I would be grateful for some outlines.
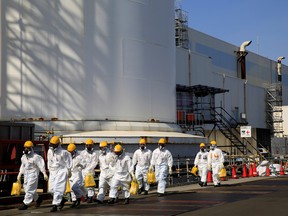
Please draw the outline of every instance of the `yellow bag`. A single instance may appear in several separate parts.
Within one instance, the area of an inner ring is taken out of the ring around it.
[[[130,194],[136,195],[137,194],[139,189],[139,185],[137,181],[132,181],[131,184],[130,190]]]
[[[20,195],[21,189],[21,182],[19,181],[15,182],[14,182],[12,186],[11,195],[16,195],[16,196]]]
[[[85,176],[85,180],[84,184],[86,188],[92,187],[96,187],[96,183],[92,174],[90,173],[89,173]]]
[[[155,184],[156,183],[156,179],[155,172],[153,171],[148,171],[147,176],[147,183],[150,184]]]
[[[198,173],[198,169],[195,165],[191,170],[191,173],[196,176],[198,176],[197,171]]]
[[[71,189],[70,182],[69,179],[66,184],[66,189],[65,193],[68,194],[66,193],[71,193]]]
[[[224,167],[220,170],[219,177],[221,178],[225,178],[227,176],[226,169]]]

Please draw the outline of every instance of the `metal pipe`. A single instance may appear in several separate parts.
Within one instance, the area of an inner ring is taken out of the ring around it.
[[[246,90],[247,78],[244,82],[244,86],[243,90],[244,90],[243,94],[245,95],[243,95],[244,97],[243,101],[244,99],[244,104],[243,102],[244,106],[244,112],[246,116],[246,120],[247,118],[246,105],[247,107],[246,100],[247,100],[246,97]]]
[[[189,84],[188,84],[190,87],[191,83],[191,62],[190,64],[191,58],[191,51],[189,48],[188,53],[188,70]]]
[[[281,74],[282,62],[281,61],[286,58],[284,56],[280,56],[279,58],[278,56],[277,65],[277,69],[278,77],[278,81],[281,82],[282,80],[282,72]]]
[[[246,49],[244,49],[252,43],[252,40],[248,41],[246,41],[241,44],[240,49],[239,51],[242,52],[246,52]]]

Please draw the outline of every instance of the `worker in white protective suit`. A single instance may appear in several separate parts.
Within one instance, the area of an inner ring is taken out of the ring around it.
[[[173,158],[171,152],[165,148],[166,143],[166,139],[162,138],[160,138],[158,142],[158,148],[157,148],[153,151],[151,161],[150,170],[154,170],[154,166],[155,167],[155,171],[156,181],[158,183],[157,188],[158,197],[164,195],[166,187],[166,179],[169,172],[169,175],[172,175]]]
[[[91,139],[87,139],[85,142],[85,149],[81,152],[81,156],[85,161],[85,167],[82,171],[83,178],[85,181],[86,174],[87,176],[90,173],[94,178],[95,174],[95,167],[97,166],[98,162],[98,156],[97,151],[93,148],[94,146],[94,141]],[[88,187],[87,190],[87,201],[88,203],[92,203],[94,195],[95,195],[95,188],[93,187]]]
[[[150,163],[152,155],[152,151],[146,148],[146,140],[145,138],[141,138],[139,142],[139,149],[136,150],[133,155],[132,162],[134,168],[136,165],[135,175],[137,180],[139,184],[139,189],[138,194],[141,194],[144,189],[144,195],[147,195],[150,188],[150,186],[147,182],[147,175],[150,165]]]
[[[130,189],[131,175],[134,182],[135,180],[136,182],[136,178],[133,172],[133,170],[132,161],[130,157],[124,153],[122,146],[118,143],[114,148],[115,160],[111,163],[114,168],[114,174],[111,181],[111,185],[109,194],[110,200],[109,198],[108,204],[114,204],[116,199],[118,195],[118,187],[121,187],[124,193],[125,199],[124,205],[125,204],[129,204],[130,193]]]
[[[39,171],[41,171],[42,172],[44,176],[44,180],[48,181],[48,177],[45,170],[45,164],[44,160],[41,156],[34,152],[33,147],[33,143],[30,141],[26,141],[24,144],[24,148],[23,155],[21,158],[21,164],[18,176],[17,175],[17,179],[20,183],[21,179],[21,175],[24,174],[24,182],[23,186],[25,191],[25,194],[22,206],[21,206],[17,209],[21,210],[25,210],[29,207],[28,206],[33,200],[36,201],[36,207],[40,206],[43,200],[39,195],[38,197],[37,189],[38,185]]]
[[[84,188],[82,170],[85,166],[84,160],[80,154],[76,149],[76,145],[74,143],[70,143],[67,148],[67,151],[71,154],[72,158],[71,178],[70,176],[69,180],[71,189],[71,197],[72,203],[71,208],[75,208],[79,206],[80,205],[82,194],[83,196],[85,192]]]
[[[194,165],[198,168],[198,173],[201,179],[200,180],[199,184],[201,187],[206,186],[207,186],[207,182],[208,164],[208,156],[209,152],[206,150],[205,145],[204,143],[200,143],[199,148],[200,146],[200,150],[197,154],[194,161]]]
[[[99,182],[97,198],[96,202],[102,204],[104,200],[107,189],[111,186],[111,182],[114,171],[112,167],[111,168],[111,163],[114,161],[115,157],[115,155],[109,150],[107,141],[103,141],[99,143],[100,152],[101,152],[99,156],[99,165],[100,169]]]
[[[212,170],[212,177],[214,186],[217,187],[221,185],[221,180],[219,176],[219,174],[221,170],[224,166],[223,164],[224,162],[224,156],[221,149],[217,148],[217,144],[214,140],[210,142],[210,149],[208,157],[208,169],[211,170]]]
[[[55,212],[59,209],[63,208],[66,201],[67,201],[63,196],[65,192],[66,188],[67,180],[71,177],[72,159],[71,154],[66,150],[61,147],[60,142],[60,138],[57,136],[53,136],[50,140],[48,153],[47,154],[48,164],[48,168],[50,173],[49,178],[49,191],[53,196],[52,204],[52,208],[49,212]]]

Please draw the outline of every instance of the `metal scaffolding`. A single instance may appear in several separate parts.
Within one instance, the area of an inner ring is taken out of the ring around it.
[[[181,47],[185,49],[188,49],[188,13],[179,8],[176,8],[175,11],[175,43],[177,47]]]
[[[213,114],[214,116],[215,100],[215,94],[227,92],[228,90],[206,86],[200,85],[190,86],[178,85],[176,86],[177,98],[177,124],[186,130],[190,130],[196,132],[198,132],[204,135],[204,131],[203,124],[214,124],[214,119]]]
[[[271,131],[272,136],[275,137],[283,137],[283,116],[282,111],[283,113],[282,106],[282,87],[281,82],[277,83],[272,84],[266,88],[266,122]]]

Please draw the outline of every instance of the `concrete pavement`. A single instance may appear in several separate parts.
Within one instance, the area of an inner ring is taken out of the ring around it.
[[[155,189],[150,191],[149,195],[139,195],[131,196],[131,201],[129,205],[123,205],[123,199],[118,203],[114,205],[110,205],[106,204],[102,205],[82,203],[78,209],[71,209],[67,203],[61,211],[52,214],[71,215],[158,215],[180,215],[184,216],[193,215],[206,215],[221,216],[225,215],[242,216],[257,215],[266,216],[277,213],[277,216],[288,215],[285,206],[288,200],[288,176],[283,176],[279,177],[256,177],[233,179],[222,182],[222,186],[215,188],[211,182],[207,187],[201,187],[197,184],[192,184],[173,187],[168,187],[166,196],[158,197]],[[31,207],[24,211],[20,211],[16,208],[19,204],[8,205],[9,209],[0,211],[0,215],[33,215],[31,214],[51,215],[50,211],[51,207],[51,197],[43,203],[40,208]]]

